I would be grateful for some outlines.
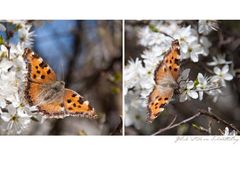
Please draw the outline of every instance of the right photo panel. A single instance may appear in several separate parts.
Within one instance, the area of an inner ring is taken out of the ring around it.
[[[125,20],[125,55],[124,86],[123,90],[124,100],[125,135],[236,135],[240,133],[240,25],[240,21],[222,20],[145,20],[139,21]]]

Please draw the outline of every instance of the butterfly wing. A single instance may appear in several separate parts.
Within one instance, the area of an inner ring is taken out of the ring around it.
[[[32,49],[26,48],[24,51],[23,57],[26,62],[28,71],[28,79],[31,81],[38,83],[42,83],[47,84],[56,81],[56,75],[55,73],[49,65],[40,57],[31,50]]]
[[[171,88],[162,88],[159,86],[155,86],[152,92],[150,93],[148,103],[148,111],[149,115],[148,117],[148,121],[151,122],[159,116],[160,112],[162,112],[164,110],[164,106],[169,103],[173,95],[174,90]]]
[[[43,117],[48,118],[63,118],[65,113],[64,111],[63,96],[62,96],[59,94],[56,95],[58,96],[51,100],[44,100],[45,96],[44,98],[43,95],[50,95],[47,93],[49,93],[47,89],[43,87],[43,85],[38,83],[32,82],[29,84],[28,84],[25,90],[25,98],[29,105],[32,106],[36,106],[38,109],[39,113],[41,113]]]
[[[55,100],[51,102],[38,105],[38,108],[43,117],[48,118],[62,118],[66,117],[65,112],[63,101],[59,100]]]
[[[174,40],[172,43],[171,49],[168,51],[164,57],[163,62],[170,71],[174,79],[177,80],[179,76],[180,68],[180,48],[178,40]]]
[[[38,102],[39,93],[43,92],[42,91],[41,85],[37,83],[30,83],[32,84],[27,84],[26,88],[25,89],[25,98],[27,102],[28,102],[30,106],[36,105]]]
[[[86,100],[80,95],[76,92],[72,90],[68,89],[65,89],[64,98],[64,104],[65,110],[67,115],[72,116],[78,116],[91,118],[95,118],[96,116],[96,114],[94,108],[90,106],[89,102]]]
[[[64,96],[49,102],[43,104],[39,104],[38,106],[39,110],[43,116],[43,117],[50,118],[63,118],[68,116],[81,117],[95,118],[96,116],[95,110],[90,105],[88,101],[84,100],[84,98],[74,91],[69,89],[65,89],[64,92]]]
[[[154,80],[156,84],[149,96],[148,105],[148,112],[149,114],[148,121],[151,122],[158,117],[158,116],[164,109],[163,107],[167,104],[168,104],[171,99],[173,95],[174,89],[177,83],[176,82],[179,76],[179,72],[180,66],[179,67],[180,55],[180,49],[179,44],[177,40],[176,40],[172,42],[172,44],[171,49],[166,53],[163,60],[157,67],[154,73]]]

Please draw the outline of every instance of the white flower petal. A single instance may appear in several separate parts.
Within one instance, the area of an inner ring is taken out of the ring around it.
[[[181,81],[182,80],[186,80],[188,77],[190,72],[190,68],[186,68],[188,69],[183,70],[178,80]]]
[[[191,56],[191,60],[194,62],[198,62],[199,58],[198,60],[198,54],[197,53],[193,53],[192,51]]]
[[[217,67],[214,67],[214,73],[218,75],[222,74],[221,73],[221,69]]]
[[[6,31],[6,27],[2,24],[0,22],[0,31]]]
[[[9,113],[3,112],[5,113],[2,113],[0,117],[1,117],[1,119],[5,121],[6,122],[7,122],[11,119],[11,115]]]
[[[233,76],[231,74],[227,73],[224,75],[224,80],[225,80],[229,81],[233,79]]]
[[[184,93],[180,95],[179,101],[181,102],[185,102],[187,99],[188,98],[186,94]]]
[[[224,136],[228,136],[229,134],[229,128],[227,127],[225,127]]]
[[[228,65],[224,65],[222,69],[222,73],[225,74],[229,71],[229,66]]]
[[[15,115],[17,111],[15,107],[11,104],[7,106],[8,113],[12,115],[13,117]]]
[[[201,101],[203,98],[203,91],[199,91],[199,100]]]
[[[199,83],[203,83],[205,80],[205,79],[202,74],[203,73],[198,73],[198,74],[197,78]]]
[[[196,91],[192,90],[190,90],[190,92],[189,90],[187,94],[194,99],[197,99],[198,97],[198,93]]]
[[[193,81],[189,81],[187,84],[187,89],[192,89],[194,86],[194,82]]]
[[[182,47],[180,48],[183,53],[187,53],[188,51],[188,47],[189,49],[188,45],[184,44],[180,46]]]

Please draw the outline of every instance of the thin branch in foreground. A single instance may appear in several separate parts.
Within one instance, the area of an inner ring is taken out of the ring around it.
[[[153,134],[151,135],[157,135],[169,130],[175,128],[192,120],[196,118],[200,117],[200,115],[204,115],[212,119],[213,119],[222,124],[233,129],[234,130],[239,134],[240,134],[240,130],[239,130],[233,125],[224,120],[210,111],[209,112],[204,110],[199,110],[199,112],[192,116],[178,123],[174,123],[176,119],[176,116],[175,118],[168,126],[159,130]]]
[[[224,120],[215,114],[210,111],[209,112],[204,110],[200,110],[201,114],[204,115],[205,115],[215,120],[220,123],[224,124],[226,126],[231,128],[237,132],[239,134],[240,134],[240,130],[239,130],[233,125]]]
[[[159,130],[153,134],[151,135],[157,135],[168,130],[172,129],[188,122],[196,118],[197,116],[198,118],[201,114],[199,111],[198,113],[186,119],[181,122],[174,124],[173,123],[175,122],[176,118],[175,116],[174,122],[173,120],[168,126],[164,128]]]

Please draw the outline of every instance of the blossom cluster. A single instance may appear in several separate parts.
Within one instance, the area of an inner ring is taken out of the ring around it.
[[[31,32],[31,25],[25,21],[2,21],[0,24],[0,88],[0,134],[21,134],[28,126],[32,120],[32,112],[34,108],[28,106],[24,102],[24,97],[23,92],[24,88],[24,84],[26,80],[26,74],[27,72],[26,65],[22,56],[25,47],[31,47],[33,40],[33,32]]]
[[[201,56],[209,58],[210,61],[205,64],[211,74],[207,75],[199,73],[194,80],[189,80],[189,74],[191,70],[189,68],[185,69],[183,64],[181,69],[182,71],[178,80],[179,86],[179,101],[182,102],[192,99],[196,99],[203,100],[204,93],[213,97],[213,101],[217,101],[217,98],[222,94],[222,87],[226,87],[226,81],[229,81],[233,79],[230,69],[231,62],[225,60],[225,55],[220,54],[216,56],[211,56],[209,50],[211,48],[212,44],[208,37],[210,33],[218,30],[218,23],[215,21],[199,20],[198,22],[188,25],[183,21],[151,21],[149,25],[140,28],[138,34],[139,42],[145,49],[139,57],[135,59],[130,59],[125,68],[124,78],[125,114],[125,125],[128,126],[132,125],[138,129],[143,129],[147,127],[145,123],[147,115],[147,102],[148,96],[154,85],[154,72],[158,64],[162,61],[165,54],[170,47],[173,39],[178,39],[180,46],[181,62],[184,63],[185,60],[189,60],[194,64],[198,64],[201,60]]]

